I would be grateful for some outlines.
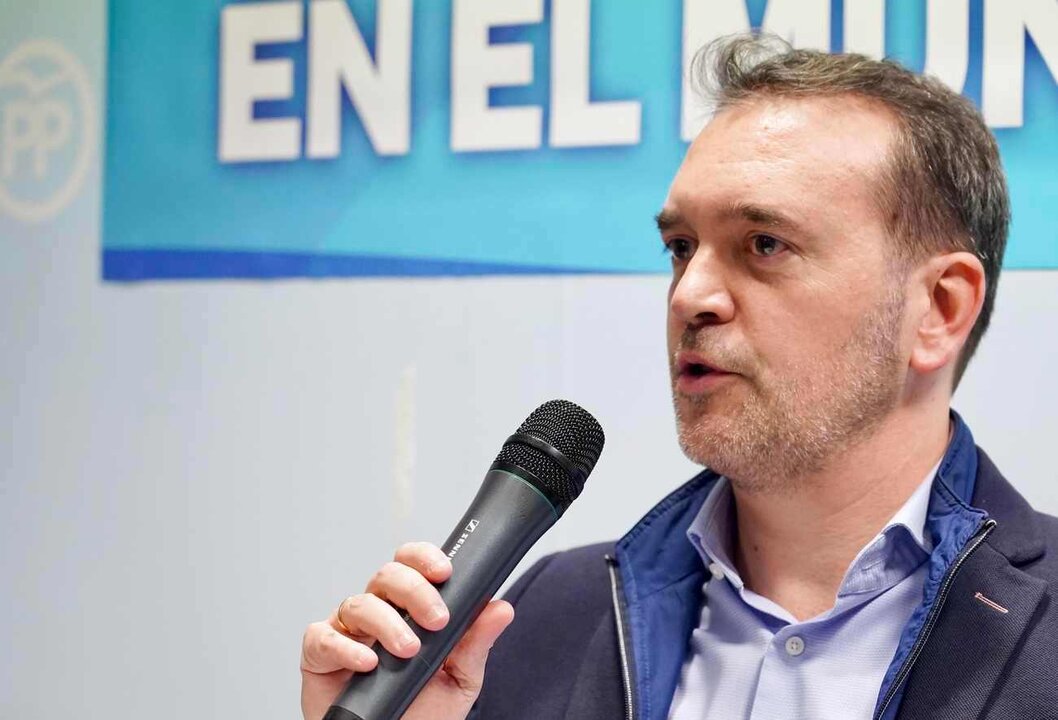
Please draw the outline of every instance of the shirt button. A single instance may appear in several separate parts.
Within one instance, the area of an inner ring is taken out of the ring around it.
[[[714,579],[719,580],[724,577],[723,571],[721,567],[718,563],[712,562],[714,563],[710,563],[708,567],[711,574]]]
[[[799,656],[804,652],[805,644],[802,638],[798,636],[792,636],[786,640],[785,647],[787,653],[791,656]]]

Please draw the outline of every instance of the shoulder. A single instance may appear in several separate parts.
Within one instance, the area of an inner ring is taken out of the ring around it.
[[[1044,551],[1035,562],[1030,563],[1026,569],[1033,574],[1048,581],[1051,586],[1052,596],[1058,586],[1058,518],[1041,512],[1035,512],[1035,523],[1041,539],[1044,545]]]
[[[972,504],[986,511],[998,523],[988,542],[1013,565],[1022,571],[1046,581],[1052,588],[1058,584],[1058,518],[1036,510],[999,471],[988,456],[978,448],[978,470],[975,490]]]
[[[609,604],[610,597],[607,558],[614,550],[614,542],[605,542],[576,548],[546,556],[530,567],[506,593],[505,598],[515,606],[517,615],[526,615],[525,623],[529,621],[539,612],[543,611],[550,615],[564,616],[568,612],[575,612],[579,608],[588,609],[597,608],[600,603]]]
[[[1058,542],[1058,517],[1041,512],[1036,511],[1036,516],[1045,537],[1049,540],[1051,545]]]

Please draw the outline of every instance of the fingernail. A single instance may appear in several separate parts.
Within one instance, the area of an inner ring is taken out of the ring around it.
[[[401,635],[398,640],[399,648],[403,650],[414,646],[417,640],[416,636],[410,632],[406,632]]]
[[[448,616],[448,612],[446,606],[442,604],[438,604],[431,607],[428,613],[427,618],[428,622],[432,624]]]

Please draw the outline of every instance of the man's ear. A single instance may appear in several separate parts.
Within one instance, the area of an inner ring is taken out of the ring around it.
[[[972,253],[960,251],[933,257],[920,268],[921,278],[928,300],[928,306],[915,329],[915,340],[910,359],[910,367],[923,375],[950,365],[954,367],[960,352],[975,323],[984,302],[986,287],[985,271],[980,260]]]

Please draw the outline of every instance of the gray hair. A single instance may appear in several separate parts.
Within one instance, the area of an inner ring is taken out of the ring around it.
[[[962,250],[973,252],[982,262],[987,282],[983,308],[961,352],[954,374],[957,386],[990,321],[1010,220],[1009,197],[996,141],[973,104],[935,78],[915,74],[892,60],[875,60],[859,54],[836,54],[792,48],[774,35],[738,35],[719,39],[699,50],[691,66],[692,86],[718,110],[763,97],[799,97],[852,95],[876,101],[895,115],[898,126],[897,138],[881,180],[880,209],[896,242],[896,257],[906,263],[939,252]]]

